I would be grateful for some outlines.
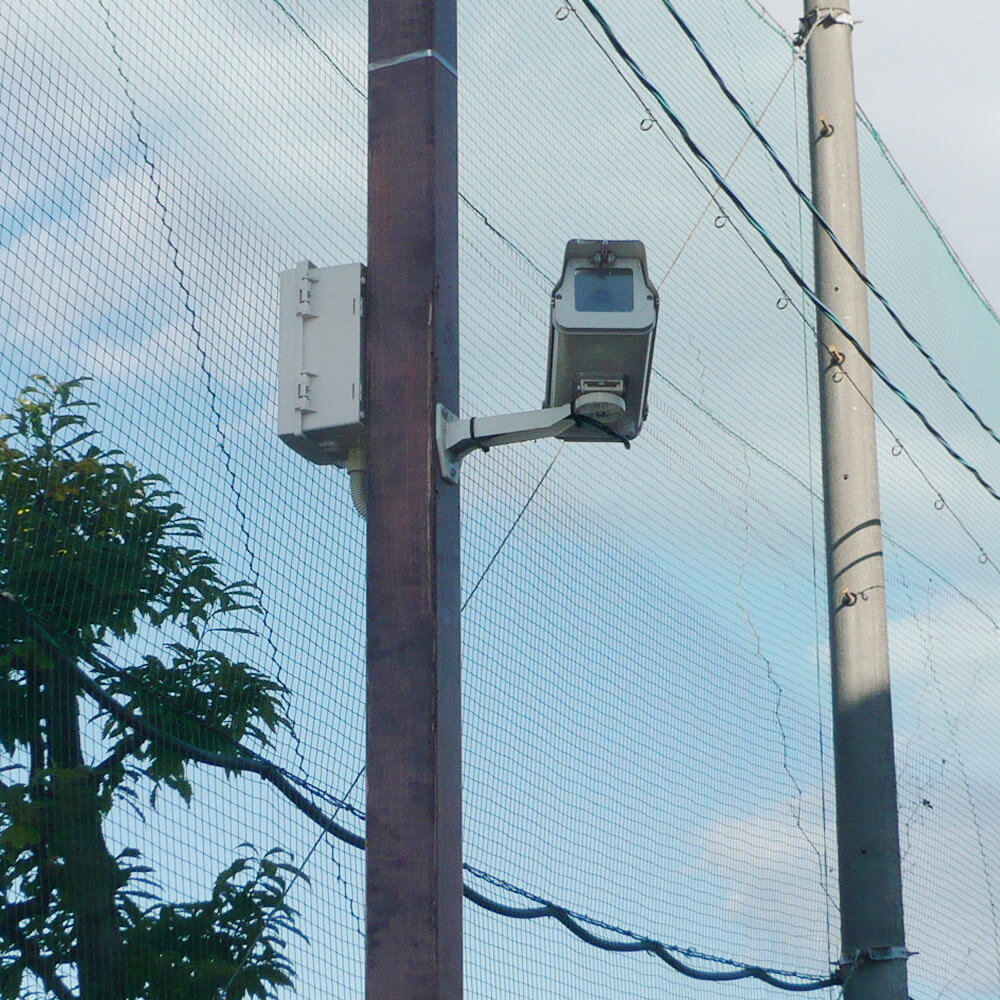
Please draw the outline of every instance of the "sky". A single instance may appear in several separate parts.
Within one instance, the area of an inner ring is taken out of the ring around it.
[[[1000,302],[1000,254],[995,233],[995,189],[996,159],[1000,149],[1000,103],[996,100],[999,77],[995,42],[1000,33],[1000,6],[979,0],[948,7],[930,0],[858,0],[849,6],[859,22],[854,31],[856,98],[885,140],[893,156],[979,286],[994,305]],[[766,0],[764,7],[787,30],[793,33],[803,8],[801,0]]]
[[[663,296],[650,419],[632,451],[568,446],[544,484],[555,442],[471,456],[463,471],[465,585],[488,573],[465,615],[467,859],[487,871],[594,916],[684,945],[811,972],[824,966],[834,890],[819,869],[823,824],[824,636],[814,592],[819,513],[811,500],[810,410],[816,361],[808,330],[748,249],[662,134],[640,127],[644,111],[578,24],[531,0],[489,10],[463,4],[463,195],[462,270],[463,416],[534,406],[541,401],[551,279],[540,277],[498,232],[551,273],[568,238],[600,234],[642,237]],[[294,690],[304,767],[341,793],[358,771],[364,731],[361,532],[341,481],[296,459],[273,435],[276,273],[306,256],[328,265],[364,256],[364,23],[354,0],[295,3],[316,44],[307,43],[280,3],[248,7],[180,0],[165,18],[162,4],[108,1],[110,29],[98,6],[48,0],[37,12],[9,12],[12,60],[0,82],[17,140],[2,142],[0,317],[11,381],[39,367],[91,372],[111,441],[168,477],[206,522],[212,547],[233,567],[259,566],[282,673]],[[1000,931],[981,867],[1000,854],[992,689],[994,636],[972,603],[925,572],[931,565],[989,608],[1000,607],[995,580],[904,458],[886,466],[887,525],[917,556],[895,556],[894,677],[898,684],[902,817],[913,934],[926,996],[939,995],[956,936],[975,951],[979,1000],[1000,980]],[[991,67],[989,24],[940,26],[932,9],[882,3],[856,31],[859,100],[957,252],[993,299],[990,239],[973,222],[988,198],[990,133],[968,92],[976,67]],[[551,995],[605,998],[628,976],[634,999],[765,995],[690,985],[652,962],[614,961],[539,923],[501,921],[470,913],[470,996]],[[991,374],[986,335],[963,365],[947,322],[960,304],[971,324],[978,305],[888,167],[876,156],[884,209],[869,242],[869,262],[965,387],[979,367]],[[741,150],[745,132],[656,0],[602,0],[600,5],[722,168]],[[764,130],[787,160],[798,152],[787,46],[736,0],[688,0],[707,47],[754,110],[779,89]],[[303,994],[337,962],[360,975],[360,858],[324,844],[294,898],[314,939],[336,945],[303,950]],[[742,155],[733,182],[789,253],[809,252],[795,204],[751,144]],[[906,414],[885,413],[961,516],[986,540],[972,487]],[[223,856],[245,834],[215,820],[215,797],[197,813],[166,817],[189,833],[170,857],[185,875],[211,844]],[[948,400],[933,396],[922,362],[879,312],[888,365],[950,433],[959,431]],[[263,845],[284,818],[263,793],[250,809]],[[955,68],[922,74],[931,38],[954,56]],[[802,4],[770,2],[771,14],[792,32]],[[911,267],[893,222],[920,236]],[[280,835],[303,856],[315,833]],[[961,885],[961,913],[938,902]],[[138,124],[154,166],[152,179],[135,131]],[[263,637],[251,654],[272,662]],[[339,995],[359,995],[346,974]]]

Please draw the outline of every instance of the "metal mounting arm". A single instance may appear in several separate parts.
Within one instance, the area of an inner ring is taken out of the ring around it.
[[[462,459],[473,450],[487,450],[492,447],[558,436],[573,427],[579,419],[585,418],[592,422],[598,417],[612,422],[625,412],[624,402],[620,396],[610,393],[592,392],[581,395],[575,402],[556,407],[495,416],[464,419],[457,417],[439,403],[436,408],[436,438],[442,477],[448,482],[457,483]],[[619,436],[609,427],[609,440]]]

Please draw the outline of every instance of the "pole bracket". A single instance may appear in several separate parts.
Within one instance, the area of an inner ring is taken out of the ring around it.
[[[919,953],[910,950],[901,946],[875,946],[863,949],[857,949],[851,957],[842,956],[836,963],[841,972],[853,969],[867,962],[904,961]]]
[[[485,451],[494,446],[534,440],[558,435],[574,425],[573,407],[570,403],[562,406],[492,417],[461,419],[440,404],[436,406],[436,436],[438,455],[442,478],[453,484],[458,484],[461,461],[467,454],[478,449]]]
[[[843,24],[853,29],[856,24],[861,23],[859,19],[854,18],[850,11],[836,7],[817,7],[800,19],[798,32],[792,39],[793,46],[798,49],[805,50],[814,32],[821,26],[836,24]]]
[[[441,476],[447,482],[458,484],[461,460],[475,450],[488,451],[491,447],[537,440],[561,435],[581,422],[597,427],[608,434],[608,440],[617,440],[629,447],[629,440],[610,425],[626,413],[625,400],[615,392],[592,391],[580,394],[572,403],[536,410],[468,419],[459,418],[440,403],[435,408],[435,433]]]

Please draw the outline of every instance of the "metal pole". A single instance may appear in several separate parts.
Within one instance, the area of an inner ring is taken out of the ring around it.
[[[907,1000],[907,989],[894,754],[890,696],[886,603],[875,438],[871,370],[838,330],[821,312],[818,317],[823,470],[829,599],[842,948],[845,961],[863,957],[848,979],[844,995],[850,1000]],[[865,268],[849,3],[844,0],[836,7],[823,6],[820,0],[805,0],[803,28],[808,37],[807,59],[813,202],[861,270]],[[866,351],[870,351],[867,289],[820,227],[814,226],[816,291]]]
[[[367,1000],[462,1000],[462,941],[459,506],[458,487],[445,483],[437,468],[433,418],[436,401],[458,413],[457,132],[456,0],[369,0],[369,240],[366,339],[368,456],[368,587]]]

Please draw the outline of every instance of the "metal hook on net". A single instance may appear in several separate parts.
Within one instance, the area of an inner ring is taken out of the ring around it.
[[[640,123],[639,127],[644,133],[649,131],[656,125],[656,118],[647,110],[647,115]]]
[[[780,297],[779,297],[776,303],[776,308],[782,311],[788,308],[790,304],[790,298],[784,294]]]
[[[897,438],[894,444],[891,449],[891,453],[895,458],[902,454],[904,449],[902,444]]]
[[[985,551],[981,549],[979,555],[978,560],[980,564],[986,564],[990,562],[989,556]]]
[[[573,8],[569,5],[562,5],[555,13],[556,20],[563,21],[567,19],[573,11]]]
[[[721,229],[725,227],[729,221],[728,217],[725,213],[721,213],[715,217],[714,224],[717,229]]]
[[[934,503],[935,509],[939,511],[945,509],[946,504],[944,499],[939,493]]]

